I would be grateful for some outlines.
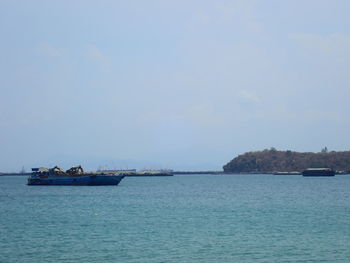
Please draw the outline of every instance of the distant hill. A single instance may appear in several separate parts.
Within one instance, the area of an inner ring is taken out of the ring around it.
[[[264,173],[302,171],[308,168],[325,167],[332,168],[338,171],[350,171],[350,151],[335,152],[335,151],[328,152],[326,147],[323,151],[318,153],[308,152],[294,152],[289,150],[285,151],[279,151],[273,148],[267,150],[246,153],[238,156],[223,166],[224,172],[241,173]]]

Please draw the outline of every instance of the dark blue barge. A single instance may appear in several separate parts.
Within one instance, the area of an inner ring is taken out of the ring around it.
[[[27,185],[61,185],[84,186],[88,186],[111,185],[118,185],[125,175],[119,175],[99,173],[84,173],[81,166],[73,167],[65,172],[61,169],[56,166],[56,167],[50,169],[44,168],[32,168],[32,173],[28,180]]]
[[[303,176],[333,176],[335,175],[335,171],[333,169],[329,168],[309,168],[305,170],[304,169],[303,174],[302,172]]]

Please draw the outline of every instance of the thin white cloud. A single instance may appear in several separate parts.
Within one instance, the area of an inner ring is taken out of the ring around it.
[[[62,49],[55,47],[52,45],[48,43],[43,43],[39,45],[39,51],[44,54],[51,57],[59,57],[63,56],[63,54]]]
[[[197,103],[190,107],[185,111],[185,115],[188,120],[192,123],[199,126],[216,126],[221,125],[225,123],[225,116],[222,114],[217,110],[215,108],[213,104],[209,103],[201,102],[203,103]]]
[[[213,26],[226,26],[231,27],[238,24],[246,30],[256,33],[262,31],[262,25],[257,22],[256,11],[256,0],[232,0],[228,1],[220,1],[204,4],[199,8],[193,12],[192,24],[189,26],[193,29],[202,30],[200,29],[206,30],[208,29],[208,25]]]
[[[255,92],[246,90],[241,90],[240,92],[239,90],[238,96],[243,99],[247,101],[253,102],[256,103],[260,102],[260,98]]]
[[[257,22],[256,13],[256,0],[247,0],[243,1],[237,0],[232,1],[227,1],[218,5],[220,16],[223,21],[227,21],[236,19],[239,23],[244,25],[248,30],[253,31],[257,31],[257,32],[262,30],[262,25]]]
[[[96,45],[90,44],[86,46],[86,53],[87,57],[91,58],[91,59],[103,62],[106,62],[108,59],[108,57],[102,53],[102,52]]]
[[[284,106],[274,106],[270,108],[263,111],[255,112],[255,118],[266,121],[287,121],[292,123],[299,122],[297,123],[305,122],[303,123],[311,122],[309,123],[320,122],[344,122],[348,120],[342,114],[334,111],[314,109],[309,109],[300,111],[291,109]]]
[[[344,53],[350,54],[350,36],[343,34],[337,33],[326,35],[325,36],[317,34],[290,34],[290,38],[295,40],[299,42],[304,48],[311,50],[317,51],[326,55],[331,55],[335,54],[344,55]]]
[[[307,110],[303,115],[303,119],[307,121],[328,121],[339,122],[343,122],[347,120],[346,118],[344,119],[342,115],[340,113],[329,111],[319,110],[313,109],[315,110]]]

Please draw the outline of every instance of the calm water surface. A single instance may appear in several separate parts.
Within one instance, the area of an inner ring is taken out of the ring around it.
[[[60,186],[25,186],[26,177],[0,177],[0,263],[27,262],[82,262],[86,263],[109,262],[240,262],[350,262],[350,175],[323,178],[305,178],[299,176],[247,175],[185,175],[187,176],[161,177],[124,178],[119,186],[80,187]]]

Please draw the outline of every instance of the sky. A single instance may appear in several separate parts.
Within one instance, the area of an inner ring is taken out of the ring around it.
[[[59,165],[66,169],[79,163],[89,171],[99,168],[118,169],[132,169],[217,170],[239,154],[274,147],[280,150],[318,152],[326,146],[329,150],[341,151],[350,150],[350,21],[348,0],[291,0],[169,1],[159,0],[137,1],[100,0],[96,1],[83,0],[39,1],[0,0],[0,171],[17,171],[33,167]]]

